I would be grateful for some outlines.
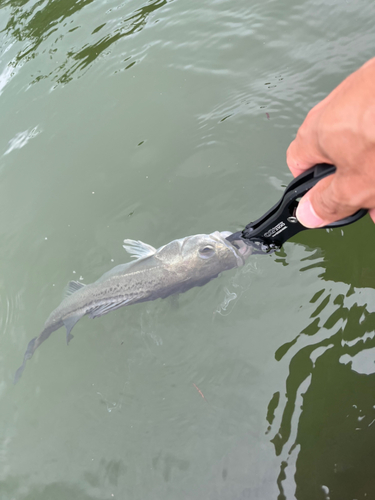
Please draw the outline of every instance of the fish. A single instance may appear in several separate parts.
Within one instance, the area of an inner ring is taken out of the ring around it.
[[[196,286],[202,286],[218,276],[221,272],[242,266],[252,249],[242,241],[235,241],[233,245],[226,238],[233,233],[226,231],[220,232],[216,231],[210,234],[198,234],[174,240],[158,249],[140,241],[125,239],[123,247],[135,259],[127,263],[118,265],[102,275],[97,281],[86,285],[78,281],[70,281],[65,291],[65,295],[61,303],[49,316],[41,333],[30,341],[27,347],[22,364],[15,373],[14,384],[18,381],[24,370],[26,362],[32,357],[36,349],[55,331],[65,325],[67,345],[73,337],[71,332],[76,323],[86,314],[92,319],[102,316],[123,306],[167,297],[173,294],[182,293]]]

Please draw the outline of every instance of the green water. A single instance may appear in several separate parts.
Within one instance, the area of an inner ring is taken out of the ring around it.
[[[368,217],[343,229],[302,232],[274,255],[249,257],[245,268],[226,272],[202,288],[192,289],[174,301],[162,300],[126,307],[94,321],[84,318],[74,329],[75,337],[67,348],[63,329],[54,333],[29,362],[17,386],[11,383],[30,339],[38,335],[48,315],[59,304],[65,284],[73,278],[89,283],[128,258],[121,244],[124,238],[139,239],[156,247],[189,234],[237,229],[263,214],[278,198],[291,177],[285,164],[285,151],[308,110],[357,67],[375,54],[374,4],[371,0],[231,1],[43,1],[1,1],[0,7],[0,500],[160,500],[292,500],[367,500],[375,497],[375,229]]]

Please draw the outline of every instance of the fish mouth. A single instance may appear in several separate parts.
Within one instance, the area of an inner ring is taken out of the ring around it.
[[[236,241],[236,245],[234,245],[226,239],[229,236],[234,233],[228,231],[224,231],[220,232],[216,231],[210,235],[213,239],[225,245],[228,249],[232,251],[236,258],[238,262],[238,266],[242,266],[244,264],[245,260],[251,253],[251,247],[242,241]]]

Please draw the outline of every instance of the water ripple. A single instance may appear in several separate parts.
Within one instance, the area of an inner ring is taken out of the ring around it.
[[[9,142],[7,150],[4,152],[4,156],[16,149],[20,149],[26,145],[29,141],[31,139],[35,137],[42,131],[38,129],[38,125],[30,130],[27,130],[17,133]]]
[[[3,54],[8,46],[15,43],[17,47],[13,58],[4,67],[0,81],[0,90],[24,64],[38,57],[39,61],[37,75],[33,74],[31,85],[48,78],[55,82],[55,86],[59,84],[65,84],[72,80],[77,70],[81,73],[103,55],[108,55],[112,46],[122,38],[133,36],[143,30],[150,21],[153,13],[167,4],[167,0],[156,0],[136,7],[130,13],[128,3],[108,8],[108,4],[99,7],[95,4],[91,8],[91,27],[89,26],[87,12],[81,22],[82,9],[90,7],[92,0],[76,2],[70,1],[57,4],[51,0],[41,4],[29,2],[21,7],[13,7],[10,3],[2,6],[10,6],[9,18],[7,24],[0,33],[3,37],[1,46]],[[129,68],[135,62],[125,65]]]
[[[375,373],[375,364],[374,360],[375,342],[373,327],[375,320],[375,312],[372,305],[374,301],[374,289],[357,289],[354,294],[348,285],[346,294],[338,293],[339,288],[335,283],[329,282],[326,288],[314,294],[310,302],[317,305],[310,315],[313,322],[308,326],[292,341],[280,347],[275,356],[278,361],[286,357],[289,363],[289,374],[286,380],[285,388],[277,392],[278,397],[271,400],[269,406],[272,410],[272,418],[267,418],[270,424],[267,433],[272,429],[275,416],[275,410],[279,405],[282,410],[276,417],[278,429],[271,440],[275,447],[276,455],[283,457],[284,463],[292,465],[296,459],[291,460],[291,455],[298,447],[297,475],[301,468],[301,454],[306,456],[306,433],[303,432],[302,427],[307,412],[312,410],[306,403],[307,398],[314,390],[323,393],[322,387],[317,382],[324,372],[326,365],[334,380],[339,383],[335,372],[341,373],[344,366],[348,378],[350,370],[357,373],[370,375]],[[297,472],[293,469],[288,471],[289,476]],[[347,387],[342,396],[347,399]],[[281,474],[285,479],[286,467]],[[375,416],[372,411],[368,421]],[[282,480],[280,484],[280,492],[284,493],[281,484]],[[285,393],[285,397],[279,396]],[[362,399],[366,399],[365,393]]]
[[[22,296],[22,292],[20,291],[13,295],[7,293],[5,289],[3,281],[0,285],[0,330],[3,336],[9,335],[9,330],[18,315],[18,311],[20,311],[23,306]]]

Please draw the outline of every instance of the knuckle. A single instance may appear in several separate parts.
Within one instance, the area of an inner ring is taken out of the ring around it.
[[[286,154],[286,161],[289,166],[293,166],[292,163],[294,163],[294,156],[293,152],[294,144],[294,140],[288,148]]]
[[[298,129],[296,139],[299,140],[303,141],[308,135],[309,125],[308,117],[307,116],[305,120],[302,124]]]

